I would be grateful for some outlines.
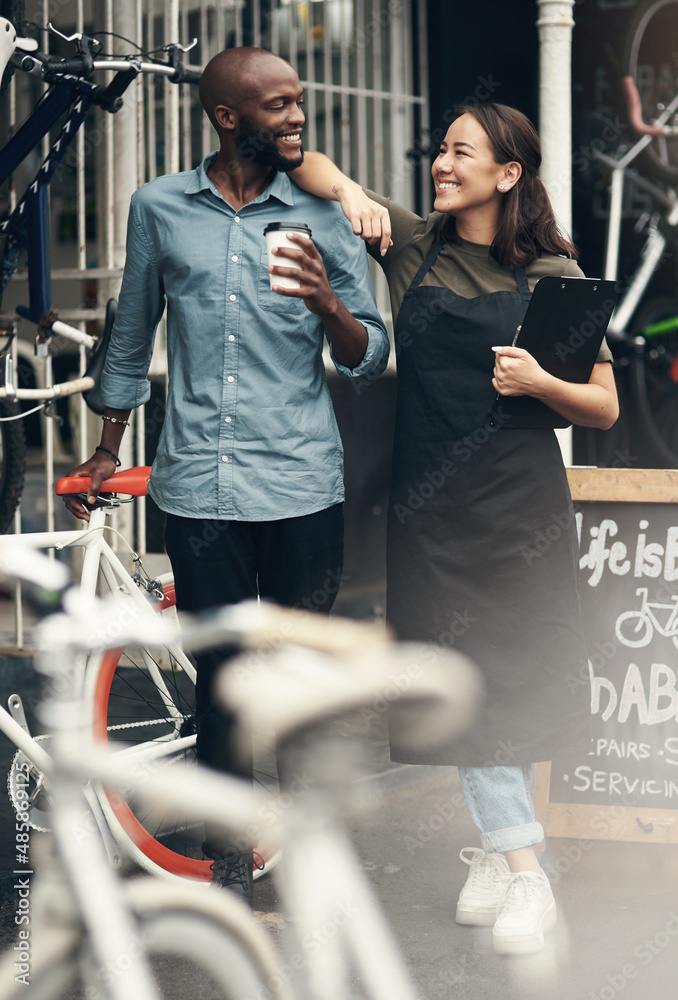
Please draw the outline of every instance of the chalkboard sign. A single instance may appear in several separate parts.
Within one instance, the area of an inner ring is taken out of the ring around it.
[[[580,541],[580,582],[582,610],[589,662],[587,675],[568,678],[571,685],[591,684],[592,745],[578,756],[556,760],[550,768],[547,802],[542,802],[547,834],[607,839],[678,842],[678,502],[678,472],[646,470],[569,470]]]

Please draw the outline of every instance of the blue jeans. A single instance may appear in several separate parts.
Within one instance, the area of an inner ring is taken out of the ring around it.
[[[481,836],[481,844],[486,853],[509,851],[538,844],[545,838],[543,828],[535,819],[533,801],[536,773],[536,764],[510,766],[458,767],[462,787],[471,816]]]

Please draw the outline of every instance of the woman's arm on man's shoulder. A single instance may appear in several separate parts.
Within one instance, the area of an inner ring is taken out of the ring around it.
[[[339,201],[342,210],[351,224],[354,233],[371,244],[379,242],[382,257],[387,251],[391,240],[391,224],[388,209],[367,196],[360,185],[350,179],[324,154],[307,152],[304,156],[303,164],[290,173],[291,179],[305,191],[323,199]]]

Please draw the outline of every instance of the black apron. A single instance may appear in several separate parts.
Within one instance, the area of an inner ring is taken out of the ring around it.
[[[421,286],[421,282],[445,244],[441,239],[422,264],[404,298],[394,329],[398,366],[398,394],[388,526],[387,616],[399,639],[428,642],[466,653],[479,667],[486,685],[486,699],[472,730],[444,748],[418,753],[398,744],[396,719],[390,719],[391,757],[396,761],[474,766],[518,764],[544,760],[587,744],[590,718],[590,695],[579,605],[577,536],[570,492],[558,442],[552,429],[503,429],[491,381],[494,362],[493,345],[510,345],[531,298],[524,269],[515,267],[518,292],[499,291],[467,300],[444,287]]]

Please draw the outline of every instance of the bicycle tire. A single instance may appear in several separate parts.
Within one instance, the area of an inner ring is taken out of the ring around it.
[[[24,427],[21,419],[4,420],[0,421],[0,533],[4,534],[12,530],[14,514],[20,502],[24,484],[26,467],[26,443]],[[15,417],[19,412],[17,404],[9,399],[0,400],[0,418]]]
[[[241,902],[226,892],[191,891],[190,885],[174,886],[142,878],[124,885],[125,900],[132,910],[138,931],[137,939],[144,944],[153,974],[165,1000],[178,1000],[197,988],[204,1000],[238,1000],[249,997],[265,1000],[291,1000],[289,990],[280,973],[280,960],[263,928],[254,921]],[[54,928],[31,939],[31,965],[29,986],[14,981],[13,955],[0,967],[0,983],[4,1000],[78,1000],[91,995],[106,996],[105,980],[98,976],[84,937],[72,928]],[[186,989],[188,975],[193,989]]]
[[[112,744],[120,738],[124,743],[154,741],[166,740],[195,733],[193,683],[169,650],[144,652],[158,662],[184,720],[178,731],[175,724],[170,721],[158,690],[149,675],[147,667],[136,650],[110,650],[88,668],[88,703],[92,705],[92,717],[95,736]],[[203,827],[178,818],[167,824],[165,817],[101,787],[98,794],[111,833],[125,855],[144,871],[166,880],[191,880],[210,883],[212,877],[212,860],[202,853]],[[279,853],[275,845],[261,843],[256,847],[257,859],[253,873],[255,879],[270,870],[277,862]],[[159,606],[160,611],[175,607],[174,581],[163,584],[164,600]],[[179,759],[192,765],[196,760],[194,747],[165,759],[168,767]],[[258,774],[260,783],[268,782],[270,775]]]
[[[678,0],[641,0],[630,17],[621,47],[622,76],[629,75],[636,81],[642,104],[644,121],[649,122],[658,117],[662,105],[668,105],[678,92],[678,62],[675,55],[678,50]],[[654,138],[639,155],[638,162],[656,178],[669,184],[678,183],[678,136]],[[673,120],[678,121],[678,113]]]
[[[672,376],[678,375],[678,330],[647,339],[642,350],[635,350],[630,357],[631,406],[645,438],[645,443],[652,448],[654,462],[661,467],[678,468],[678,384]],[[643,306],[634,319],[633,334],[640,335],[645,327],[662,320],[678,317],[678,304],[670,298],[660,298],[650,301]]]

